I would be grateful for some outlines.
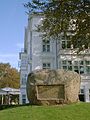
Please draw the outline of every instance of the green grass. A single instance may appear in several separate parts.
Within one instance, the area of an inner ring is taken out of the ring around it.
[[[24,106],[14,107],[10,108],[12,107],[6,109],[0,110],[0,120],[90,120],[90,103],[79,103],[70,105],[56,106]]]

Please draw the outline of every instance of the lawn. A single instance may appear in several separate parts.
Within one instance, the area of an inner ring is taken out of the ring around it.
[[[90,120],[90,103],[77,103],[77,104],[56,106],[22,106],[9,108],[1,110],[0,111],[0,120]]]

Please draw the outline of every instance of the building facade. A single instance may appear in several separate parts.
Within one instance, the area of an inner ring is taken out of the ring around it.
[[[42,40],[42,33],[38,32],[37,30],[37,26],[42,23],[43,17],[41,14],[33,14],[28,16],[28,24],[26,28],[25,29],[24,48],[19,54],[20,60],[20,92],[21,90],[20,99],[20,104],[28,103],[27,97],[26,94],[26,84],[28,73],[30,73],[32,71],[39,69],[60,69],[71,70],[79,73],[80,74],[82,79],[81,82],[80,99],[83,101],[89,102],[90,100],[90,62],[90,49],[85,50],[83,51],[79,54],[76,53],[77,50],[75,50],[72,48],[74,47],[67,43],[69,43],[70,42],[66,40],[63,35],[60,35],[59,40]]]

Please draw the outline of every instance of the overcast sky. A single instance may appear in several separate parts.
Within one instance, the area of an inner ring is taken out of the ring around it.
[[[23,3],[30,1],[31,0],[0,0],[0,62],[6,63],[8,62],[10,63],[12,67],[14,67],[18,68],[19,54],[19,53],[21,49],[22,47],[23,49],[24,37],[24,29],[27,24],[27,16],[25,12],[26,9],[23,7]]]

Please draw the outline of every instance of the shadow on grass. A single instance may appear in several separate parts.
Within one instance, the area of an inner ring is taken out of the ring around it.
[[[21,104],[15,105],[0,105],[0,112],[2,110],[15,108],[18,107],[31,106],[31,107],[34,106],[41,106],[43,105],[39,105],[27,103],[28,104],[19,105]],[[59,105],[57,106],[61,106],[70,105],[77,104],[86,103],[84,102],[78,101],[80,102],[69,104],[65,104],[61,105],[63,104]],[[52,104],[51,106],[53,106]],[[54,106],[55,106],[55,105],[54,104]]]
[[[0,110],[10,109],[13,108],[26,106],[33,106],[30,104],[25,104],[21,105],[0,105]]]

